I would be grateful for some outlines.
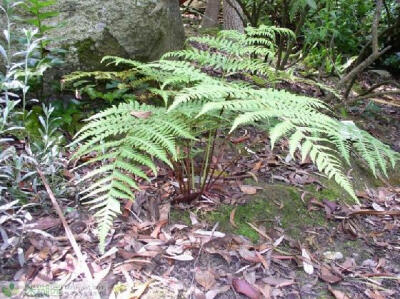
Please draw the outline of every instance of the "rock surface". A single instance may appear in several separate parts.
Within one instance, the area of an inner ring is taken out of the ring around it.
[[[56,72],[64,74],[77,70],[100,70],[105,68],[100,62],[105,55],[113,55],[145,61],[149,61],[157,59],[166,52],[182,48],[184,44],[184,29],[177,0],[58,0],[56,4],[51,7],[51,11],[58,11],[59,15],[46,21],[46,25],[55,26],[47,34],[51,41],[46,47],[51,48],[58,48],[66,50],[65,64]],[[5,22],[4,15],[0,13],[0,26],[4,28]],[[24,12],[18,7],[17,15],[24,19]],[[25,24],[16,23],[17,30],[29,26]]]
[[[92,70],[101,68],[100,61],[104,55],[114,55],[133,58],[146,61],[157,59],[165,52],[181,48],[184,42],[184,32],[177,0],[101,0],[59,0],[56,10],[60,11],[60,15],[50,20],[50,24],[58,27],[50,32],[50,38],[55,39],[49,46],[66,48],[69,52],[66,62],[75,69]]]

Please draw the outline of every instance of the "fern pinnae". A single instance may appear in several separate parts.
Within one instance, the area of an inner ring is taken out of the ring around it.
[[[173,114],[171,112],[171,117],[173,117],[174,121],[161,119],[159,120],[159,124],[163,126],[167,129],[169,134],[170,133],[176,136],[186,139],[196,140],[196,138],[190,134],[190,132],[186,124],[187,120],[183,119],[180,119],[179,115]]]
[[[121,148],[120,156],[123,158],[127,158],[131,160],[146,166],[151,169],[154,175],[157,175],[157,170],[155,165],[151,158],[137,151],[130,147],[126,146],[125,146]]]
[[[107,235],[109,231],[112,226],[113,219],[120,213],[120,204],[118,200],[110,196],[107,201],[103,202],[103,205],[99,205],[95,208],[101,208],[95,214],[95,218],[101,219],[98,226],[99,243],[99,247],[104,254],[105,240]]]
[[[310,140],[306,139],[301,146],[300,153],[301,151],[301,160],[303,164],[305,162],[308,155],[312,148],[313,144]]]
[[[101,155],[97,155],[96,157],[91,158],[87,161],[79,165],[72,169],[74,171],[78,170],[78,169],[92,164],[96,162],[103,161],[111,160],[116,158],[118,154],[119,153],[113,152],[108,152],[106,153]]]
[[[141,136],[147,138],[155,143],[160,145],[168,151],[173,155],[174,159],[176,159],[175,150],[175,144],[174,139],[160,131],[155,126],[151,125],[149,126],[141,126],[140,128],[140,132],[137,132],[136,136],[140,138]]]
[[[83,204],[88,205],[90,205],[90,210],[94,210],[103,207],[106,203],[106,202],[110,197],[109,193],[108,192],[104,194],[96,197],[90,200],[86,200]]]
[[[159,159],[167,164],[172,167],[172,165],[168,158],[168,157],[164,150],[158,145],[148,140],[141,139],[134,136],[128,136],[126,142],[130,145],[136,147],[136,148],[148,153],[150,155],[155,157]]]
[[[89,193],[91,190],[96,189],[109,182],[114,178],[111,176],[107,176],[100,179],[93,183],[92,184],[81,191],[79,193],[80,195],[83,194]]]
[[[114,164],[114,167],[118,169],[121,169],[131,174],[139,177],[142,178],[147,181],[150,182],[150,180],[144,171],[138,167],[137,167],[130,163],[122,159],[117,159]]]
[[[263,120],[268,120],[276,117],[276,111],[272,110],[268,110],[264,111],[246,112],[245,112],[235,118],[231,126],[230,131],[231,132],[233,132],[237,127],[257,122]]]
[[[289,139],[289,153],[294,159],[295,155],[294,155],[296,151],[300,146],[301,141],[305,138],[305,136],[302,131],[301,129],[297,129],[294,134],[291,135]]]
[[[295,127],[291,121],[290,120],[286,120],[286,121],[281,122],[276,125],[270,130],[269,135],[271,143],[271,149],[273,149],[277,141],[281,138],[286,135],[295,128]]]
[[[140,67],[144,64],[137,61],[120,57],[114,56],[106,56],[102,58],[101,63],[113,64],[113,65],[117,66],[121,64],[129,65],[135,67]]]
[[[81,183],[83,181],[88,180],[88,179],[98,175],[103,174],[108,171],[112,170],[114,167],[113,165],[107,164],[105,165],[104,165],[99,168],[93,170],[88,173],[77,181],[77,183]]]
[[[131,191],[130,186],[131,185],[127,185],[118,180],[113,180],[112,185],[111,183],[111,188],[115,188],[118,189],[128,195],[128,199],[130,199],[134,198],[134,193]]]
[[[91,198],[98,195],[99,193],[103,193],[109,190],[110,188],[110,186],[106,185],[102,185],[104,186],[99,187],[92,191],[88,193],[82,197],[81,198],[82,201],[86,200],[87,198]]]

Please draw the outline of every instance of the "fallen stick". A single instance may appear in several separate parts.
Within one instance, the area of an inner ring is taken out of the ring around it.
[[[37,165],[36,169],[40,177],[51,200],[52,204],[55,209],[57,214],[60,219],[66,233],[66,235],[77,257],[79,263],[82,268],[85,275],[86,279],[89,283],[89,287],[93,287],[95,292],[94,297],[100,299],[100,295],[96,289],[95,283],[89,268],[85,261],[84,257],[68,224],[58,203],[43,173]]]
[[[372,215],[389,216],[400,216],[400,210],[384,211],[366,210],[356,210],[358,211],[353,211],[348,214],[348,216],[359,215]]]

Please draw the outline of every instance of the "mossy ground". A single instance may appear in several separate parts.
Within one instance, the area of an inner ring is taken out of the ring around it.
[[[246,204],[237,206],[221,205],[217,210],[197,215],[200,219],[210,224],[211,226],[218,222],[219,224],[218,230],[226,232],[245,236],[254,242],[258,242],[259,234],[248,224],[250,223],[256,226],[263,225],[267,230],[276,226],[282,227],[289,236],[296,237],[300,236],[303,231],[312,226],[321,226],[328,225],[322,212],[316,211],[308,211],[306,206],[301,199],[301,193],[294,187],[283,185],[265,185],[262,190],[259,190],[256,195],[248,196]],[[189,224],[190,220],[188,213],[174,210],[171,215],[171,220]],[[230,223],[230,216],[234,208],[236,208],[234,220],[236,228]]]
[[[333,181],[322,176],[318,178],[323,187],[317,189],[317,185],[305,185],[302,190],[288,185],[260,183],[257,185],[263,189],[258,191],[256,195],[243,195],[247,199],[245,204],[236,206],[232,205],[222,205],[212,212],[200,212],[197,214],[198,218],[207,223],[212,227],[218,222],[219,224],[218,230],[226,232],[245,236],[254,242],[259,241],[259,233],[254,230],[248,223],[258,226],[264,226],[267,231],[274,227],[281,227],[287,235],[297,239],[302,237],[307,229],[314,227],[325,227],[329,225],[335,225],[327,220],[323,211],[308,211],[306,203],[302,201],[301,196],[304,191],[306,191],[305,201],[308,201],[311,197],[321,201],[326,200],[336,202],[347,202],[354,205],[354,200],[339,186]],[[353,178],[352,183],[356,190],[365,190],[366,187],[371,188],[382,186],[382,182],[380,178],[375,178],[369,170],[359,163],[354,163],[350,174]],[[191,223],[188,211],[174,210],[171,213],[171,221],[190,225]],[[234,227],[230,222],[230,216],[234,208],[236,209],[235,214],[234,221],[237,227]],[[390,183],[396,183],[396,179],[400,181],[400,176],[391,176]],[[363,247],[359,244],[353,244],[349,247]],[[243,184],[256,184],[253,180]]]

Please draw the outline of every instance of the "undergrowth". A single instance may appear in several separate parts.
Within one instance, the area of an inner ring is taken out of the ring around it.
[[[270,88],[262,88],[247,80],[246,76],[261,76],[273,81],[280,75],[268,62],[274,53],[273,36],[266,36],[266,40],[225,30],[218,38],[203,37],[191,39],[217,49],[219,53],[190,49],[166,54],[161,60],[149,64],[116,57],[105,57],[103,61],[116,65],[123,65],[128,69],[121,72],[108,72],[74,73],[68,77],[67,82],[92,79],[105,81],[119,79],[120,87],[129,89],[144,88],[148,94],[145,103],[133,100],[109,108],[89,118],[87,123],[77,134],[71,146],[80,146],[73,157],[77,158],[95,153],[94,157],[82,165],[97,165],[94,169],[79,180],[90,185],[83,192],[83,200],[88,199],[92,209],[97,209],[96,215],[99,225],[100,249],[104,250],[105,240],[113,220],[120,212],[120,200],[132,200],[141,180],[150,180],[149,173],[156,176],[160,161],[176,170],[175,165],[180,164],[183,152],[192,150],[190,143],[203,138],[218,138],[216,131],[230,133],[244,125],[261,125],[268,130],[272,148],[282,138],[288,139],[290,156],[295,157],[295,152],[299,151],[303,160],[309,157],[321,172],[341,186],[353,200],[358,201],[351,183],[346,174],[344,164],[351,165],[352,154],[360,155],[368,164],[374,174],[380,171],[386,175],[388,167],[394,167],[399,156],[386,145],[360,129],[352,122],[338,120],[329,116],[329,108],[320,100]],[[207,170],[213,151],[206,151],[202,167]],[[223,76],[209,76],[210,69],[221,69]],[[189,164],[182,173],[188,181],[191,174],[191,167]],[[291,35],[289,31],[280,30],[283,34]]]

